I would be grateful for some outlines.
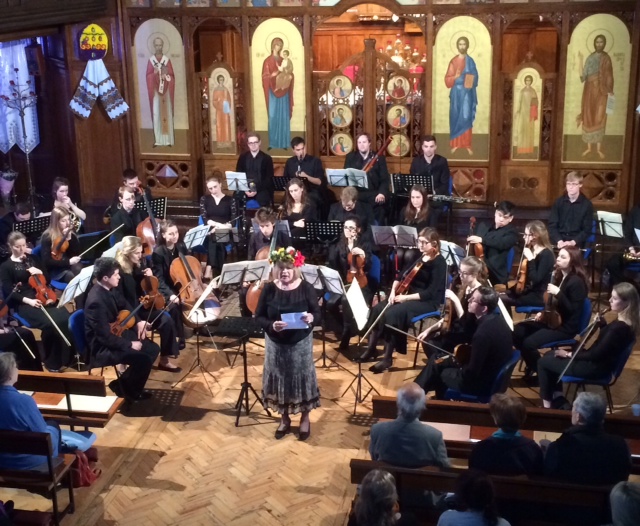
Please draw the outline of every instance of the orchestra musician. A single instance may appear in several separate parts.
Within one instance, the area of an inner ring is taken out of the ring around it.
[[[494,214],[494,224],[480,223],[475,234],[467,238],[467,243],[481,243],[484,249],[484,257],[489,273],[489,279],[492,285],[501,284],[506,286],[511,268],[507,268],[509,251],[518,243],[518,234],[515,228],[511,223],[513,219],[514,204],[508,201],[501,201],[496,207]]]
[[[36,292],[29,282],[31,276],[43,274],[42,270],[34,266],[33,262],[26,253],[26,243],[25,236],[19,232],[12,232],[9,236],[8,242],[11,253],[11,257],[0,266],[0,276],[4,297],[9,298],[8,305],[27,321],[32,328],[36,328],[42,331],[41,339],[43,346],[45,367],[51,372],[59,372],[61,368],[69,365],[75,353],[73,349],[66,345],[58,330],[62,332],[72,345],[73,340],[68,325],[70,314],[67,309],[44,305],[36,296]],[[8,297],[17,284],[22,284],[10,298]],[[46,310],[46,314],[42,311],[42,307]]]
[[[548,312],[541,312],[536,315],[533,321],[523,321],[515,326],[513,337],[514,346],[521,351],[522,357],[526,365],[524,379],[531,379],[537,370],[537,364],[540,357],[538,348],[545,343],[572,338],[579,332],[584,302],[588,294],[588,281],[583,264],[583,259],[580,249],[574,246],[566,246],[559,251],[556,260],[555,270],[551,282],[547,286],[547,295],[553,296],[548,300],[557,303],[557,312],[560,316],[561,324],[555,329],[550,328],[543,319],[549,316]]]
[[[67,283],[82,270],[80,254],[80,247],[78,239],[73,229],[67,208],[59,207],[53,207],[50,218],[50,225],[44,232],[41,239],[41,258],[45,275],[49,281],[53,280]]]
[[[206,280],[219,275],[226,258],[226,252],[225,243],[215,241],[216,228],[230,229],[232,227],[231,220],[237,216],[236,209],[236,202],[232,197],[228,196],[223,193],[220,178],[214,175],[207,176],[206,185],[208,193],[202,196],[200,200],[200,214],[204,224],[212,228],[211,233],[206,242],[207,252],[207,265],[204,276]]]
[[[248,260],[255,260],[258,253],[262,248],[270,246],[275,231],[276,238],[275,247],[286,247],[291,245],[291,238],[284,232],[275,230],[277,215],[271,208],[263,207],[256,212],[255,219],[258,225],[258,230],[254,231],[249,239],[248,248]],[[239,290],[239,303],[241,315],[247,317],[251,317],[252,315],[246,304],[246,298],[247,290],[250,285],[250,282],[245,282]]]
[[[136,315],[134,328],[125,330],[120,336],[112,333],[111,324],[117,321],[118,313],[124,310],[131,311],[131,306],[118,294],[113,293],[113,289],[117,288],[121,278],[119,265],[114,258],[101,257],[95,261],[94,270],[95,284],[88,293],[85,309],[85,331],[87,344],[90,354],[92,367],[101,367],[122,364],[128,365],[126,371],[117,379],[109,383],[110,389],[118,396],[133,401],[148,399],[153,395],[144,388],[154,362],[160,351],[158,345],[146,337],[147,323]]]
[[[377,343],[380,337],[384,335],[385,343],[383,359],[369,369],[375,373],[381,373],[391,367],[394,350],[406,355],[407,345],[406,336],[386,327],[386,323],[403,331],[408,330],[412,318],[423,313],[436,310],[442,301],[446,282],[446,261],[440,253],[440,241],[437,231],[431,228],[425,228],[420,233],[417,241],[421,254],[414,264],[406,267],[403,272],[398,274],[393,284],[388,300],[378,303],[371,311],[365,332],[377,321],[370,333],[367,351],[360,357],[361,361],[375,360],[378,356]],[[409,285],[407,294],[396,295],[396,291],[403,279],[414,269],[418,269]]]
[[[254,186],[255,190],[245,192],[246,199],[255,199],[262,206],[270,206],[273,202],[273,197],[274,191],[273,182],[274,170],[272,157],[260,150],[261,144],[260,135],[256,132],[248,132],[246,136],[249,150],[241,154],[238,159],[236,166],[236,172],[240,172],[245,173],[250,184]]]
[[[380,155],[368,171],[367,176],[368,188],[364,188],[358,187],[358,200],[365,203],[369,204],[373,209],[374,216],[379,225],[385,225],[386,213],[385,205],[388,201],[389,195],[390,178],[387,166],[385,155]],[[357,149],[347,154],[345,158],[344,169],[353,168],[362,170],[368,162],[372,160],[376,154],[376,152],[371,151],[371,138],[369,134],[364,133],[357,136]]]
[[[31,220],[31,214],[30,203],[26,201],[21,201],[16,203],[12,212],[9,212],[0,219],[0,261],[6,260],[10,255],[10,251],[7,244],[8,237],[14,229],[14,225],[21,222]],[[38,241],[37,237],[33,237],[27,241],[34,246]],[[32,249],[28,247],[26,252],[30,254]]]
[[[446,316],[442,317],[438,322],[432,325],[417,337],[424,342],[429,340],[433,345],[452,353],[457,345],[470,342],[477,327],[477,317],[469,311],[469,302],[474,292],[481,286],[486,285],[486,266],[482,260],[474,256],[468,256],[461,260],[458,275],[460,279],[460,286],[457,295],[453,288],[445,289],[445,299],[452,302],[453,311],[449,314],[453,316],[450,322],[450,327],[446,331]],[[428,358],[437,353],[436,347],[423,343],[423,349]]]
[[[358,190],[354,187],[349,186],[342,189],[339,201],[331,205],[327,219],[329,221],[337,221],[344,222],[347,216],[352,215],[357,215],[360,219],[363,232],[368,231],[375,221],[373,210],[369,204],[358,200]]]
[[[614,286],[609,301],[610,308],[616,315],[616,319],[607,324],[603,317],[599,314],[595,322],[598,328],[598,336],[595,342],[589,347],[580,349],[565,374],[588,379],[600,378],[614,369],[622,352],[633,342],[640,330],[640,298],[636,289],[633,285],[623,282]],[[564,370],[567,364],[567,359],[572,358],[575,348],[550,351],[540,358],[537,365],[540,388],[540,394],[544,407],[549,408],[555,406],[554,401],[563,396],[560,375]]]
[[[335,196],[331,190],[329,190],[326,176],[320,159],[307,153],[307,149],[304,137],[295,136],[291,141],[291,147],[295,156],[288,158],[284,167],[284,175],[287,179],[298,178],[304,183],[305,190],[309,198],[315,206],[320,220],[324,220],[327,216],[330,204],[335,202]]]
[[[422,139],[421,147],[422,151],[422,155],[415,157],[412,161],[410,168],[411,175],[426,176],[430,176],[433,180],[433,187],[435,195],[450,195],[450,181],[451,177],[448,162],[446,158],[436,153],[437,145],[435,136],[431,135],[425,135]],[[439,219],[446,203],[434,201],[429,208],[428,223],[426,226],[437,228]]]
[[[362,231],[360,220],[356,215],[349,215],[345,220],[343,227],[343,234],[338,242],[330,246],[328,259],[330,267],[338,271],[345,285],[348,281],[348,273],[353,270],[349,267],[348,255],[358,256],[364,260],[362,270],[366,276],[371,266],[372,243],[370,237]],[[350,338],[357,333],[357,326],[350,307],[346,297],[331,293],[327,305],[327,311],[340,319],[339,313],[340,305],[342,309],[342,332],[338,349],[343,351],[348,349]],[[368,284],[361,288],[365,301],[370,306],[373,298],[373,294]]]
[[[409,201],[406,206],[402,209],[397,223],[415,228],[419,232],[429,225],[428,217],[430,208],[428,200],[428,196],[426,188],[418,184],[411,187]],[[409,260],[414,261],[418,255],[417,248],[395,247],[396,253],[396,268],[403,268],[405,260]]]
[[[640,262],[640,239],[635,230],[640,230],[640,204],[634,206],[626,215],[623,222],[623,228],[624,238],[628,247],[624,253],[616,253],[606,262],[606,269],[609,275],[608,280],[603,276],[603,281],[608,285],[607,289],[611,290],[611,286],[624,281],[628,281],[626,274],[626,268],[629,263],[636,263]]]
[[[287,185],[283,210],[282,219],[287,220],[293,241],[294,245],[299,249],[295,242],[300,245],[299,238],[304,237],[305,233],[305,226],[307,222],[316,222],[318,219],[316,206],[309,198],[305,187],[302,181],[297,178],[292,178]]]
[[[422,387],[425,392],[436,391],[436,398],[442,399],[447,389],[453,389],[466,393],[478,395],[485,395],[489,394],[498,372],[512,356],[511,331],[502,314],[496,311],[499,297],[496,291],[490,287],[480,286],[473,293],[469,302],[469,312],[477,318],[477,327],[472,336],[469,358],[465,364],[461,358],[453,360],[450,356],[440,361],[434,354],[429,360],[428,364],[416,379],[416,383]]]
[[[566,174],[566,193],[557,199],[551,207],[548,223],[551,242],[559,249],[568,246],[575,246],[583,248],[592,231],[594,214],[592,202],[581,192],[584,177],[577,172],[573,171]]]
[[[147,217],[146,213],[135,207],[136,199],[136,194],[130,187],[122,186],[119,190],[119,202],[118,207],[111,217],[110,228],[114,230],[113,237],[116,243],[120,241],[126,236],[135,236],[137,225]],[[122,225],[124,227],[115,230]]]
[[[546,227],[542,221],[534,220],[526,224],[524,234],[523,260],[527,259],[526,279],[522,293],[518,294],[515,285],[500,296],[507,307],[515,306],[544,306],[544,292],[546,291],[555,262],[555,257]]]
[[[123,186],[133,192],[135,198],[135,202],[143,202],[143,191],[146,195],[148,200],[152,199],[151,190],[149,186],[142,188],[139,178],[135,170],[129,168],[123,171],[122,182],[121,187],[116,190],[111,206],[108,210],[111,216],[116,213],[122,194],[120,188]]]
[[[75,217],[78,222],[86,220],[86,213],[73,202],[69,196],[69,180],[61,177],[55,178],[52,186],[53,208],[60,207],[66,209],[69,214]]]
[[[116,260],[120,266],[120,281],[116,289],[130,306],[136,306],[141,298],[147,294],[142,287],[142,283],[145,277],[153,277],[153,271],[146,266],[146,260],[142,254],[142,243],[139,237],[127,236],[122,240],[122,247],[116,253]],[[148,309],[144,307],[139,311],[140,318],[148,321],[152,329],[158,332],[160,339],[160,358],[158,369],[170,372],[180,372],[181,368],[174,364],[171,359],[178,357],[180,349],[184,349],[185,345],[184,339],[178,342],[176,327],[181,324],[181,310],[175,306],[166,311],[169,315],[160,314],[160,310],[153,308]]]

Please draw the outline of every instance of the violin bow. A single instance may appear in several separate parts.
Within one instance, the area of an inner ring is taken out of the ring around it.
[[[424,340],[407,332],[401,330],[389,324],[385,324],[385,327],[392,329],[404,335],[409,337],[414,340],[432,347],[450,356],[455,357],[455,354],[444,349],[426,340]]]
[[[110,236],[121,228],[125,226],[124,225],[123,223],[116,228],[108,233],[97,242],[93,245],[81,253],[78,257],[80,257],[80,258],[97,246]]]
[[[158,314],[150,324],[151,325],[153,325],[160,317],[160,316],[175,304],[174,302],[169,301],[165,303],[165,306]],[[191,284],[193,280],[189,282],[178,292],[177,296],[180,297],[180,296],[185,289]]]

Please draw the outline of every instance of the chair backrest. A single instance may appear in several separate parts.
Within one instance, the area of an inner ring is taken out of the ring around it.
[[[84,328],[85,324],[85,318],[84,311],[81,309],[72,313],[69,319],[69,328],[72,334],[76,349],[77,349],[79,354],[84,357],[86,353],[86,344]]]
[[[2,453],[53,456],[53,449],[51,439],[51,435],[47,433],[20,431],[0,430],[0,450],[4,451]]]
[[[589,298],[585,298],[581,315],[579,333],[583,332],[589,324],[591,316],[592,306],[591,302]]]
[[[510,274],[512,268],[515,256],[515,247],[512,247],[509,251],[507,257],[507,268]]]
[[[32,250],[32,256],[39,258],[41,253],[42,248],[41,244],[37,244]]]
[[[368,274],[368,280],[372,281],[371,286],[371,290],[376,290],[380,283],[381,279],[381,262],[378,256],[371,254],[371,265]]]
[[[493,384],[491,394],[503,393],[507,390],[508,384],[514,369],[520,359],[520,351],[516,349],[508,361],[500,370]]]
[[[198,217],[198,226],[200,226],[204,225],[204,221],[201,215],[199,216]]]
[[[635,337],[632,342],[628,345],[620,355],[614,369],[612,373],[612,381],[615,381],[619,377],[623,370],[633,350],[633,348],[636,342]]]

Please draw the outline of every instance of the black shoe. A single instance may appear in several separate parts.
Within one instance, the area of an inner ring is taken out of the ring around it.
[[[185,340],[180,340],[178,343],[178,349],[181,350],[185,349],[186,345],[186,344]]]
[[[369,370],[373,372],[374,374],[378,374],[383,372],[387,370],[392,366],[392,362],[384,359],[369,368]]]
[[[290,423],[283,428],[281,430],[280,427],[277,429],[274,436],[278,440],[282,439],[286,434],[290,433]]]
[[[134,397],[133,396],[133,400],[138,401],[146,400],[152,398],[152,393],[148,391],[144,390],[138,395]]]
[[[308,431],[302,432],[304,431],[300,431],[299,434],[299,440],[302,441],[306,441],[310,436],[310,423]]]
[[[532,379],[533,377],[537,375],[537,374],[536,370],[532,368],[527,366],[526,368],[525,366],[525,371],[522,379],[526,381]]]
[[[551,403],[551,408],[554,409],[562,410],[566,410],[570,411],[572,408],[571,403],[563,396],[558,396],[553,399]]]
[[[108,386],[117,397],[122,398],[126,398],[126,397],[122,388],[120,384],[119,380],[112,380],[108,385]]]
[[[350,345],[350,336],[345,336],[343,335],[340,341],[338,348],[339,351],[346,351],[349,349]]]
[[[362,363],[374,361],[378,359],[379,354],[377,349],[371,349],[373,350],[368,350],[364,353],[355,359],[356,362]]]

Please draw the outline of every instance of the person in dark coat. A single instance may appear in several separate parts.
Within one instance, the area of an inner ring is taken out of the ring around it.
[[[355,215],[360,218],[361,225],[363,232],[370,231],[370,227],[375,223],[375,219],[372,207],[368,204],[358,200],[358,190],[354,187],[344,187],[341,193],[340,201],[331,205],[328,213],[327,221],[337,221],[344,222],[347,216]]]
[[[118,313],[122,310],[133,310],[122,298],[110,291],[118,286],[120,279],[119,263],[113,258],[99,258],[94,264],[94,276],[96,283],[89,292],[85,306],[85,334],[92,367],[102,367],[111,365],[124,364],[129,366],[119,379],[114,380],[108,385],[115,394],[133,401],[152,397],[144,388],[154,362],[160,351],[159,346],[146,338],[147,322],[136,317],[135,329],[125,330],[121,336],[117,336],[110,331],[110,324],[116,321]]]
[[[136,199],[134,191],[122,185],[119,190],[119,203],[118,207],[111,217],[110,227],[113,232],[112,237],[116,243],[120,241],[126,236],[135,236],[137,225],[146,218],[146,214],[135,207],[135,203]]]
[[[577,172],[569,172],[566,177],[566,193],[557,199],[551,207],[548,223],[549,232],[552,243],[560,249],[566,246],[575,246],[579,248],[583,248],[593,229],[594,212],[592,203],[580,190],[582,186],[583,177]]]
[[[274,170],[272,157],[260,150],[261,142],[259,134],[255,132],[249,132],[247,135],[247,143],[249,151],[242,153],[239,157],[236,166],[236,172],[241,172],[246,174],[248,182],[253,189],[244,193],[247,199],[255,199],[262,206],[270,206],[273,201],[274,188],[273,184]]]

